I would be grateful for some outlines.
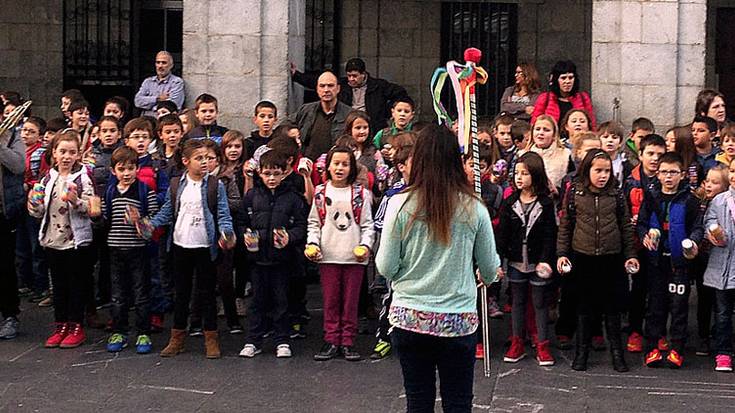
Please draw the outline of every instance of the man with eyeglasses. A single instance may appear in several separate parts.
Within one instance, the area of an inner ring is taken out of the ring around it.
[[[179,111],[183,106],[185,96],[184,83],[183,79],[171,73],[174,64],[172,55],[166,51],[159,51],[155,58],[155,65],[156,75],[146,78],[142,84],[134,99],[135,106],[141,110],[141,116],[156,116],[156,107],[158,102],[167,101],[173,102]]]

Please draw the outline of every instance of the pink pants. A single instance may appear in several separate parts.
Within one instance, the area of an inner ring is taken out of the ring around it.
[[[323,295],[324,319],[324,341],[337,346],[352,346],[357,332],[357,326],[359,295],[363,276],[365,271],[365,266],[354,264],[321,264],[319,268]]]

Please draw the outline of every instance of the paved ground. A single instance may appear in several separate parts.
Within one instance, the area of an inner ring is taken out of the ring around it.
[[[310,290],[313,320],[308,328],[310,338],[293,343],[295,358],[277,361],[270,349],[250,361],[236,357],[244,336],[223,336],[223,359],[204,360],[202,339],[188,339],[188,352],[173,359],[162,359],[156,355],[138,356],[130,348],[115,356],[104,351],[105,334],[93,330],[88,344],[73,350],[46,350],[40,346],[49,329],[52,313],[27,304],[22,319],[23,334],[14,340],[0,343],[0,412],[227,412],[399,412],[405,409],[400,367],[394,357],[378,362],[366,360],[355,364],[340,360],[318,363],[310,358],[319,347],[320,317],[318,291],[314,285]],[[591,358],[589,372],[575,373],[569,368],[571,352],[555,352],[558,364],[550,368],[541,368],[530,358],[513,365],[500,362],[507,321],[493,321],[493,369],[491,378],[483,378],[481,363],[476,365],[475,412],[680,412],[687,411],[730,412],[735,410],[735,375],[713,372],[710,359],[687,354],[686,368],[678,371],[642,368],[640,355],[628,357],[632,372],[618,375],[611,369],[607,352],[595,353]],[[373,343],[371,336],[361,336],[357,346],[363,355],[368,355]],[[168,335],[154,335],[155,349],[161,350]]]

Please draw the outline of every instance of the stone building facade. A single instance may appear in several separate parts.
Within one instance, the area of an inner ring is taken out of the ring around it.
[[[332,0],[327,4],[333,5],[334,65],[338,72],[349,57],[358,56],[364,58],[372,75],[404,85],[417,102],[422,119],[433,118],[428,85],[433,69],[445,62],[448,4],[474,4],[477,11],[499,4],[512,8],[511,30],[513,50],[507,55],[510,62],[525,60],[537,65],[541,74],[546,73],[557,59],[571,59],[577,63],[583,89],[591,91],[598,118],[602,120],[617,116],[627,125],[636,115],[646,115],[662,126],[687,122],[693,112],[694,95],[703,87],[721,87],[726,95],[735,96],[735,89],[724,73],[730,64],[720,46],[729,26],[726,11],[735,9],[735,0],[537,0],[457,2],[433,0]],[[309,60],[305,52],[313,48],[314,37],[306,34],[313,0],[181,0],[157,2],[182,9],[182,61],[177,61],[187,85],[187,106],[200,92],[210,92],[219,98],[223,125],[249,130],[252,106],[260,99],[274,100],[284,115],[302,102],[302,87],[291,83],[288,70],[289,61],[303,69]],[[16,90],[34,100],[36,113],[48,117],[57,115],[58,97],[66,85],[64,0],[54,1],[28,0],[23,8],[14,7],[11,0],[0,0],[0,7],[15,12],[0,15],[0,89]],[[152,61],[149,74],[142,71],[133,71],[125,89],[131,98],[142,78],[153,73]],[[135,33],[139,29],[133,12],[131,44],[138,44]],[[498,62],[488,61],[485,65],[492,66]]]

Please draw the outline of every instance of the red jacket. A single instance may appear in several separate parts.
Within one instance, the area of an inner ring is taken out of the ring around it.
[[[535,122],[536,118],[544,114],[551,116],[559,123],[560,121],[560,109],[558,103],[558,98],[552,91],[541,93],[534,106],[534,111],[531,118],[531,125]],[[572,105],[572,109],[584,109],[589,116],[591,121],[590,130],[596,130],[596,120],[591,100],[589,96],[586,92],[579,92],[567,98]],[[559,125],[560,129],[563,126]]]

